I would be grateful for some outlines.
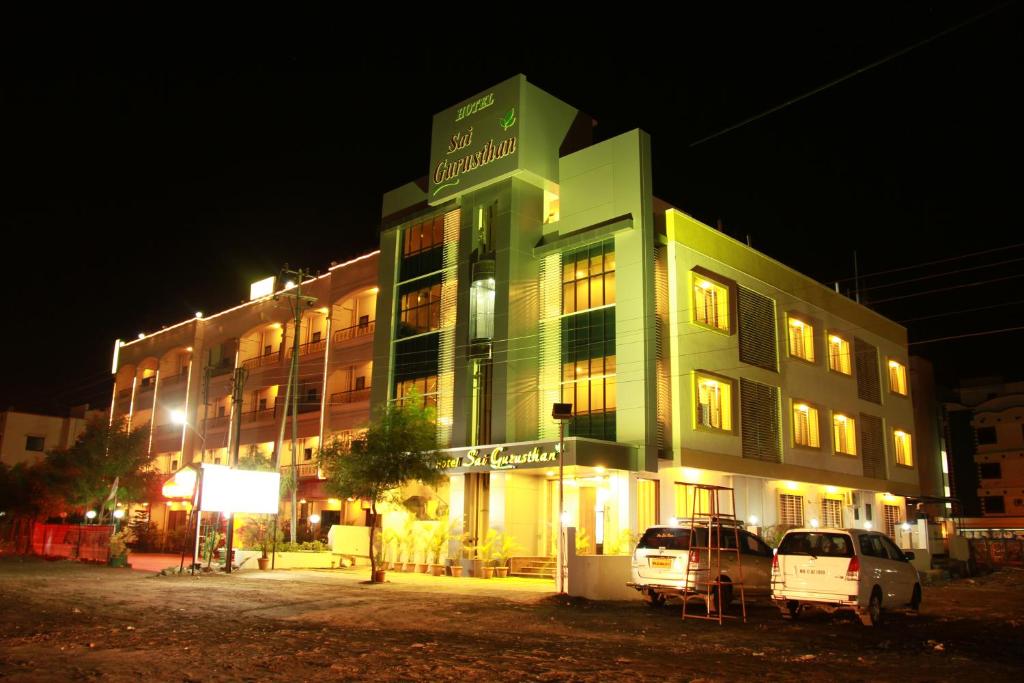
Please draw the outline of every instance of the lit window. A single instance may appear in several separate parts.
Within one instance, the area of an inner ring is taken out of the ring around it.
[[[852,374],[849,342],[841,337],[831,333],[828,338],[829,369],[836,372],[846,375]]]
[[[821,498],[821,513],[820,518],[822,526],[828,528],[843,528],[842,501],[838,499],[830,498]]]
[[[785,525],[800,527],[804,525],[804,500],[803,496],[791,494],[779,493],[779,523]]]
[[[574,413],[578,415],[614,411],[616,407],[615,356],[602,357],[568,362],[563,365],[562,401],[574,405]]]
[[[444,215],[438,215],[423,222],[412,226],[406,229],[403,234],[403,257],[410,257],[443,245],[444,235]]]
[[[697,273],[693,273],[693,319],[695,323],[726,332],[730,332],[728,289],[724,286],[705,278]]]
[[[790,317],[788,322],[789,332],[789,350],[790,356],[802,359],[813,363],[815,359],[814,348],[814,329],[812,325],[805,321],[797,318]]]
[[[438,382],[436,374],[431,376],[405,380],[398,383],[396,387],[396,397],[399,403],[403,405],[406,398],[415,393],[421,398],[424,407],[437,407]]]
[[[908,396],[907,381],[907,373],[906,366],[894,360],[889,360],[888,364],[889,370],[889,386],[892,393],[904,396]]]
[[[857,456],[856,431],[856,419],[843,414],[835,413],[833,419],[835,452],[850,455]]]
[[[913,466],[912,441],[911,435],[901,430],[894,430],[895,456],[897,464],[909,467]]]
[[[400,317],[399,336],[407,336],[440,329],[441,292],[442,288],[440,283],[434,283],[402,293],[400,300]]]
[[[697,427],[726,431],[732,431],[731,416],[731,396],[732,386],[729,381],[702,375],[696,375],[696,383],[695,418]]]
[[[565,253],[563,257],[563,314],[569,314],[615,303],[616,297],[614,240],[608,240],[603,243]]]
[[[818,409],[805,403],[793,403],[793,421],[794,445],[813,448],[820,448],[820,437],[818,413]]]

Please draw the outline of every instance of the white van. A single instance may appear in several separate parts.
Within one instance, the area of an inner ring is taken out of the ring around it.
[[[908,607],[917,611],[921,602],[921,586],[917,571],[910,563],[914,553],[904,552],[882,533],[860,529],[833,529],[801,528],[787,531],[780,543],[772,565],[772,598],[785,618],[796,618],[804,606],[815,606],[829,611],[849,610],[857,613],[865,625],[874,625],[880,622],[883,609]]]

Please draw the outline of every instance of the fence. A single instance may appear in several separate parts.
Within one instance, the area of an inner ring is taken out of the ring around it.
[[[31,544],[31,553],[45,557],[59,557],[106,563],[109,558],[110,546],[110,537],[114,530],[114,526],[104,525],[34,524],[32,529]]]
[[[1024,566],[1024,540],[1017,538],[970,538],[971,557],[979,565],[992,567],[1007,566]]]

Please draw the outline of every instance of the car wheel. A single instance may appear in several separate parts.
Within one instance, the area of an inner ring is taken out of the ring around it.
[[[795,620],[799,618],[800,612],[800,604],[796,601],[788,601],[785,605],[785,607],[782,611],[782,615],[784,619]]]
[[[649,607],[658,608],[664,606],[666,601],[664,595],[652,590],[650,590],[644,593],[644,601]]]
[[[881,591],[876,587],[872,592],[867,611],[861,615],[862,624],[870,626],[876,626],[881,623],[882,615],[882,598]]]
[[[728,579],[723,578],[723,584],[721,587],[721,599],[723,612],[732,603],[733,595],[733,588],[728,580]]]
[[[920,584],[915,584],[911,600],[909,604],[911,610],[915,612],[919,611],[922,598],[922,593]]]

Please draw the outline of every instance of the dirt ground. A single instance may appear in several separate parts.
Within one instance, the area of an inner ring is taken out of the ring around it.
[[[103,680],[212,681],[243,680],[756,680],[947,680],[968,676],[975,681],[1020,680],[1024,654],[1024,572],[1009,570],[984,577],[925,587],[921,615],[890,613],[882,627],[868,628],[851,618],[814,613],[789,623],[768,603],[750,603],[748,623],[682,622],[678,608],[651,609],[640,603],[597,603],[556,597],[533,586],[506,591],[498,581],[431,579],[372,586],[361,583],[365,570],[252,572],[198,577],[159,576],[130,570],[9,557],[0,559],[0,679],[15,681]]]

